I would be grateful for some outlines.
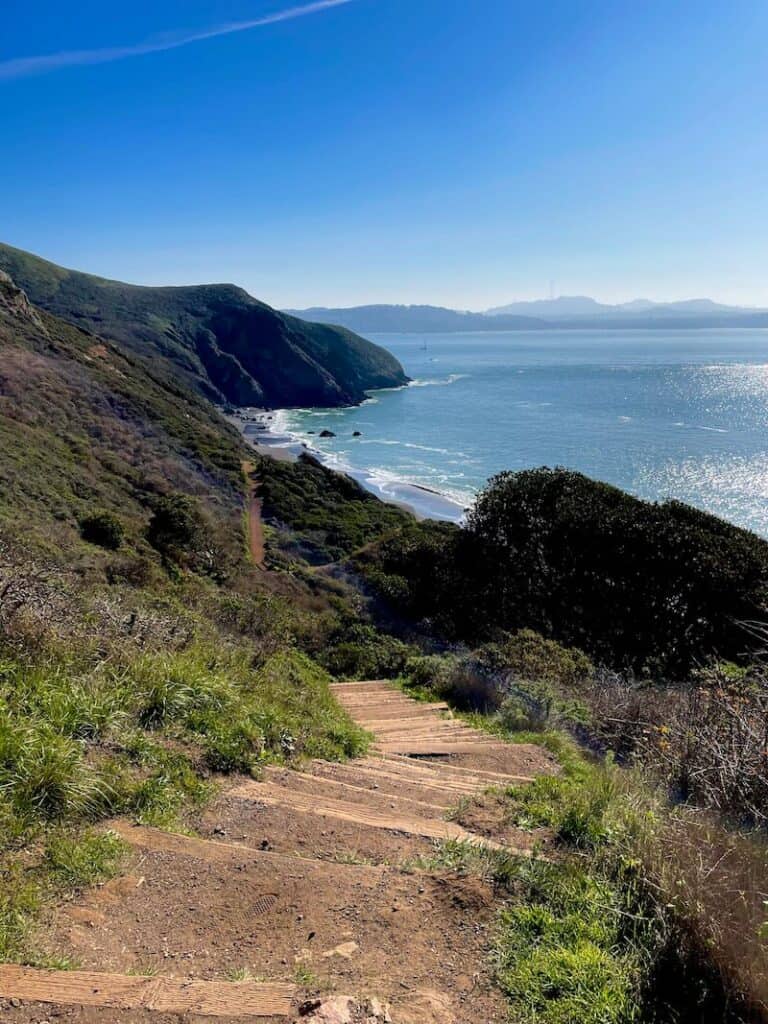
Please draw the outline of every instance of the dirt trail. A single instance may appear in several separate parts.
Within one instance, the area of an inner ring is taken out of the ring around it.
[[[262,515],[262,502],[258,495],[258,483],[253,477],[254,467],[251,462],[243,461],[242,466],[247,492],[248,540],[251,557],[256,566],[263,569],[265,560],[265,548]]]
[[[49,925],[51,952],[76,960],[79,970],[60,973],[0,965],[0,1020],[14,1024],[42,1024],[53,1019],[92,1024],[194,1024],[216,1020],[239,1024],[284,1024],[291,1021],[370,1024],[503,1024],[509,1013],[489,974],[488,956],[498,904],[491,887],[479,879],[428,868],[437,840],[452,838],[496,848],[501,844],[522,856],[530,854],[530,836],[510,828],[502,835],[487,828],[481,816],[463,827],[450,819],[452,807],[489,787],[520,783],[555,767],[537,747],[505,745],[453,719],[443,704],[417,704],[385,682],[334,685],[336,699],[376,737],[369,755],[345,764],[315,761],[297,770],[266,768],[261,780],[230,779],[219,798],[195,821],[196,835],[180,835],[115,821],[113,826],[133,852],[126,874],[58,908]]]

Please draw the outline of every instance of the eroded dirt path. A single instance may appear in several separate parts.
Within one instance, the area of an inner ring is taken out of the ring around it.
[[[238,1024],[249,1022],[323,1021],[332,1024],[503,1024],[509,1013],[490,976],[488,957],[498,904],[491,887],[480,879],[433,868],[435,843],[448,838],[497,847],[499,841],[456,823],[452,808],[491,787],[522,782],[555,767],[537,747],[505,745],[452,719],[443,704],[417,704],[386,683],[335,684],[335,696],[358,722],[375,734],[370,755],[344,765],[315,760],[298,771],[267,768],[261,780],[229,779],[220,796],[195,822],[197,835],[178,835],[117,821],[113,825],[134,852],[124,875],[59,908],[50,924],[50,949],[78,962],[78,972],[46,972],[0,966],[0,1019],[16,1024],[41,1024],[54,1019],[92,1024],[195,1024],[216,1019]],[[503,843],[524,857],[530,852],[529,836],[512,829]]]
[[[265,547],[262,514],[262,502],[258,495],[258,481],[253,478],[254,468],[252,462],[244,461],[242,466],[247,492],[247,529],[249,549],[253,563],[260,568],[264,568],[265,556]]]

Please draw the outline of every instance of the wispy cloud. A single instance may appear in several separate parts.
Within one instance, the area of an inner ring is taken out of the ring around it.
[[[68,67],[100,64],[178,48],[212,38],[246,31],[276,23],[310,15],[352,2],[354,0],[316,0],[309,3],[284,9],[280,11],[254,19],[223,24],[191,33],[157,37],[135,45],[94,49],[65,51],[53,54],[18,58],[0,62],[0,81],[49,72]]]

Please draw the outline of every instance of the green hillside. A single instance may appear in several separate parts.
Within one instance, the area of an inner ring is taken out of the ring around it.
[[[388,352],[344,328],[309,323],[279,312],[252,298],[243,290],[230,284],[153,288],[125,284],[62,268],[25,252],[0,244],[0,267],[25,291],[34,305],[117,343],[124,349],[152,359],[156,371],[194,386],[197,391],[215,402],[276,407],[312,405],[337,406],[360,402],[368,389],[402,385],[407,379],[401,366]]]

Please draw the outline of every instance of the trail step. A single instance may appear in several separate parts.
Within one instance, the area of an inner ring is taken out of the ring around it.
[[[453,839],[498,850],[505,849],[527,856],[529,852],[514,850],[494,841],[470,832],[457,824],[439,819],[425,819],[394,813],[375,811],[363,806],[336,800],[300,794],[267,784],[248,782],[229,791],[230,797],[261,802],[267,805],[282,806],[323,817],[329,817],[375,828],[440,840]]]
[[[387,771],[398,771],[405,777],[420,781],[434,780],[433,784],[441,785],[444,780],[471,785],[480,785],[484,787],[506,783],[534,782],[534,775],[514,774],[475,769],[440,761],[416,760],[405,755],[373,755],[356,762],[356,765],[366,764],[376,768],[385,767]]]
[[[118,821],[110,823],[110,829],[118,833],[129,846],[146,851],[168,853],[172,855],[189,857],[206,862],[229,865],[238,870],[250,862],[256,865],[268,861],[279,862],[289,868],[295,868],[298,862],[307,870],[321,870],[327,873],[336,869],[358,871],[365,874],[380,873],[382,868],[376,865],[338,865],[328,861],[320,861],[314,858],[257,849],[246,845],[206,839],[174,833],[168,833],[156,828],[137,826]],[[235,795],[233,790],[227,795]]]
[[[349,766],[343,765],[333,766],[335,771],[343,773],[348,772],[362,772],[373,781],[381,779],[402,784],[408,783],[430,791],[436,791],[446,797],[468,795],[479,793],[492,784],[483,780],[476,783],[460,781],[447,778],[443,779],[436,775],[432,779],[411,776],[386,767],[387,762],[382,758],[380,763],[357,762]]]
[[[0,997],[62,1005],[148,1011],[181,1014],[191,1013],[209,1017],[236,1018],[290,1017],[293,1013],[297,991],[296,986],[288,983],[225,982],[137,976],[94,972],[42,970],[3,964],[0,968]]]
[[[342,796],[344,792],[364,793],[367,797],[384,801],[395,801],[412,805],[416,810],[445,812],[445,805],[440,805],[418,800],[397,794],[397,795],[334,779],[297,771],[290,771],[288,779],[282,777],[276,772],[267,772],[267,777],[273,780],[275,785],[281,785],[285,782],[295,780],[302,782],[311,782],[316,785],[321,783],[323,787],[335,788]]]
[[[456,754],[471,754],[486,753],[504,749],[499,745],[492,745],[469,740],[465,741],[448,742],[444,740],[429,741],[404,739],[399,741],[385,741],[375,744],[374,750],[386,753],[395,753],[428,756],[434,756]]]

